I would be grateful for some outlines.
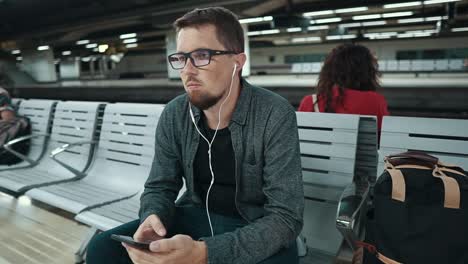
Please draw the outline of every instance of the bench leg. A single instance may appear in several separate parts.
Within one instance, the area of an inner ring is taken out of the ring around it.
[[[81,244],[79,249],[75,252],[75,263],[83,263],[85,259],[85,255],[86,253],[87,247],[92,238],[98,233],[98,231],[95,227],[91,228],[89,232],[84,239]]]

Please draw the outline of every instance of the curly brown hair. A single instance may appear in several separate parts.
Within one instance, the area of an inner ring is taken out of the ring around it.
[[[322,67],[319,77],[317,86],[318,100],[325,100],[325,107],[324,112],[336,112],[332,105],[343,104],[345,88],[349,89],[365,91],[375,91],[381,88],[379,81],[381,74],[378,69],[377,59],[372,54],[367,47],[358,44],[346,43],[335,47],[327,56]],[[337,86],[339,94],[337,102],[332,102],[333,92],[334,86]]]

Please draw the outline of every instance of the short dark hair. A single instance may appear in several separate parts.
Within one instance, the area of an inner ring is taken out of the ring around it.
[[[216,29],[217,40],[228,50],[238,53],[244,52],[244,33],[236,15],[228,9],[221,7],[209,7],[207,8],[197,8],[187,13],[175,21],[173,25],[177,32],[181,29],[188,27],[195,27],[205,25],[214,25]]]
[[[325,99],[325,112],[335,112],[332,105],[333,87],[337,86],[339,90],[338,103],[343,103],[344,88],[365,91],[375,91],[380,88],[379,78],[381,74],[378,69],[378,64],[377,60],[373,55],[368,48],[362,45],[351,43],[346,43],[335,47],[327,56],[320,72],[317,88],[319,98]]]

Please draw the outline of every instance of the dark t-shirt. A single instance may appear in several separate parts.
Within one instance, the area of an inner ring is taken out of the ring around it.
[[[236,189],[235,176],[235,159],[229,128],[225,128],[218,131],[211,148],[212,156],[212,166],[215,177],[214,183],[210,191],[209,198],[209,208],[210,212],[233,217],[240,217],[237,209],[235,205],[235,193]],[[204,207],[206,204],[206,195],[212,178],[209,166],[208,148],[208,144],[200,135],[200,141],[193,165],[194,169],[195,185],[195,190],[202,199]],[[203,113],[198,125],[203,135],[209,140],[213,138],[215,130],[208,128]]]

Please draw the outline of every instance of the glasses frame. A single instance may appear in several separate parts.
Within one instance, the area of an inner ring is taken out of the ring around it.
[[[203,49],[197,49],[190,52],[185,53],[183,52],[179,52],[168,55],[167,59],[169,63],[174,70],[179,70],[184,69],[186,65],[188,60],[186,59],[190,59],[192,65],[198,68],[209,65],[213,56],[222,55],[232,55],[239,54],[239,53],[232,51],[221,50]],[[207,51],[209,55],[208,62],[207,64],[200,65],[196,65],[195,60],[192,56],[192,53],[196,52],[200,52],[201,51]],[[174,67],[174,66],[169,58],[175,55],[183,55],[185,58],[185,62],[183,66],[181,67]]]

